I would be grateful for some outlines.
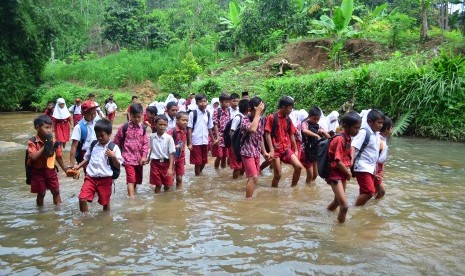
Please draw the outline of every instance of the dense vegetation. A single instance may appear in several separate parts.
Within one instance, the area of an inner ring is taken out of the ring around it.
[[[154,93],[141,96],[162,98],[168,93],[177,92],[185,95],[192,91],[202,91],[212,96],[224,89],[238,92],[246,89],[261,96],[273,106],[280,95],[287,94],[297,99],[298,109],[316,104],[327,110],[338,109],[348,101],[357,109],[380,107],[399,122],[410,123],[407,133],[411,134],[465,142],[465,119],[461,112],[465,104],[465,62],[463,57],[465,22],[465,1],[423,0],[336,0],[162,0],[113,0],[91,1],[60,0],[14,1],[0,2],[0,110],[5,111],[34,108],[41,109],[46,101],[56,99],[59,95],[70,101],[77,96],[83,97],[92,90],[102,99],[112,93],[123,107],[141,85]],[[323,48],[328,57],[323,69],[303,68],[288,72],[281,78],[275,77],[275,60],[289,54],[288,47],[310,39],[321,39],[325,41]],[[355,56],[347,47],[347,41],[352,38],[373,41],[365,47],[379,47],[381,53],[366,59]]]

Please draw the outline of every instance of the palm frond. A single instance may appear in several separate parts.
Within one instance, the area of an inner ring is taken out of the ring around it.
[[[408,112],[404,114],[395,122],[393,130],[392,135],[396,136],[400,136],[406,131],[409,126],[411,122],[414,117],[414,110],[409,110]]]

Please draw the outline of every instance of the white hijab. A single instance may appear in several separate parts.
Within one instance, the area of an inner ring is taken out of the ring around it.
[[[332,111],[327,117],[327,122],[329,130],[329,131],[333,131],[336,132],[336,130],[339,126],[338,117],[339,117],[339,113],[336,111]]]
[[[372,110],[370,109],[366,110],[362,110],[362,113],[361,111],[360,115],[362,119],[361,129],[362,128],[369,128],[369,126],[367,121],[367,117],[368,113]]]
[[[63,98],[59,98],[56,103],[53,114],[53,118],[58,119],[66,119],[70,117],[71,115],[67,107],[64,99]],[[62,108],[59,107],[59,104],[64,104],[64,107]]]
[[[329,128],[328,124],[327,119],[322,110],[320,108],[321,114],[321,116],[319,122],[318,120],[318,124],[325,132],[329,132]]]
[[[189,106],[187,106],[187,109],[191,111],[195,110],[197,107],[197,105],[195,101],[193,100]]]
[[[173,94],[169,94],[166,100],[165,101],[165,105],[166,105],[170,102],[176,102],[176,103],[178,102],[176,98],[175,98]]]
[[[219,104],[220,103],[219,98],[213,98],[210,105],[207,106],[207,111],[208,109],[210,113],[213,113],[215,109],[214,104],[217,103]]]
[[[184,111],[185,113],[186,109],[186,104],[185,106],[186,100],[182,98],[180,100],[179,98],[178,105],[178,111]]]

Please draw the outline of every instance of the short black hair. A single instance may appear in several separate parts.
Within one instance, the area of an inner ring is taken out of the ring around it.
[[[176,119],[181,119],[183,115],[184,116],[188,116],[188,113],[184,111],[181,111],[176,114]]]
[[[249,105],[249,100],[247,99],[241,99],[239,102],[238,107],[239,105],[239,111],[240,113],[244,113],[247,112]]]
[[[321,117],[322,113],[321,109],[319,107],[315,106],[311,107],[308,113],[308,116],[317,116]]]
[[[197,103],[202,100],[205,99],[207,99],[206,95],[202,93],[198,94],[195,96],[195,99],[196,103]]]
[[[281,97],[278,103],[278,108],[280,109],[284,107],[292,106],[293,108],[294,104],[294,100],[290,97],[288,96],[285,96]]]
[[[381,119],[385,120],[385,117],[384,113],[380,110],[376,109],[371,109],[369,113],[367,115],[367,121],[375,122],[376,120]]]
[[[102,131],[109,135],[112,133],[112,124],[110,120],[103,118],[102,118],[95,123],[94,130],[96,134],[102,132]]]
[[[148,106],[146,110],[146,111],[155,115],[159,114],[158,113],[158,110],[156,106]]]
[[[171,109],[172,108],[170,107],[177,106],[177,103],[173,101],[169,102],[168,102],[166,106],[166,109],[167,111]]]
[[[46,115],[43,114],[38,116],[34,119],[34,127],[37,126],[41,127],[44,124],[52,124],[52,121],[50,117]]]
[[[138,103],[132,103],[130,106],[130,114],[139,114],[143,113],[143,109],[142,104]]]
[[[362,119],[358,113],[354,111],[350,111],[342,116],[341,121],[342,125],[344,126],[351,127],[351,126],[356,124],[357,123],[361,123]]]
[[[255,96],[253,97],[249,100],[249,105],[248,103],[249,109],[254,109],[254,107],[257,107],[262,101],[261,97]]]
[[[54,101],[49,101],[48,100],[47,105],[52,104],[54,104]]]
[[[109,97],[108,100],[109,101],[114,101],[114,98],[113,97]]]
[[[156,116],[154,122],[155,120],[155,124],[159,124],[158,123],[159,120],[163,120],[167,122],[168,122],[168,120],[167,116],[163,114],[164,115],[160,115]]]
[[[240,97],[239,94],[235,93],[232,93],[230,96],[230,100],[237,99],[241,98]]]
[[[173,96],[177,99],[181,98],[180,97],[179,93],[174,93]]]
[[[219,97],[219,101],[221,102],[226,100],[230,100],[230,95],[225,91],[221,93]]]
[[[388,129],[392,128],[393,124],[392,120],[387,116],[385,116],[384,122],[382,128],[381,127],[380,132],[382,132],[386,130],[387,129]]]
[[[88,98],[94,98],[95,96],[95,94],[91,92],[91,93],[88,94]]]
[[[131,99],[131,101],[135,99],[138,99],[138,96],[134,95],[133,95]]]

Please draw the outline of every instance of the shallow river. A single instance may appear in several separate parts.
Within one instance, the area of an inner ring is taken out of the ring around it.
[[[83,180],[67,179],[60,171],[62,205],[54,208],[50,192],[46,195],[44,208],[36,208],[35,198],[24,181],[24,153],[26,141],[33,132],[32,113],[0,114],[0,274],[36,275],[41,274],[177,274],[210,274],[220,275],[232,273],[262,275],[328,274],[465,275],[465,214],[464,165],[465,145],[410,138],[394,138],[390,140],[390,159],[385,171],[386,197],[379,201],[371,201],[363,208],[352,207],[359,187],[352,180],[348,186],[348,197],[351,204],[346,223],[337,223],[337,213],[328,212],[325,208],[332,198],[331,188],[320,179],[312,186],[304,185],[304,175],[296,188],[290,188],[291,169],[284,166],[284,176],[278,189],[270,189],[271,173],[266,171],[252,200],[245,200],[245,178],[233,182],[230,170],[216,171],[208,164],[203,176],[193,177],[193,166],[187,165],[184,189],[155,195],[148,182],[149,166],[144,169],[144,182],[134,200],[127,199],[124,170],[116,184],[116,190],[111,199],[112,211],[106,214],[98,203],[90,204],[90,213],[81,217],[77,197]]]

